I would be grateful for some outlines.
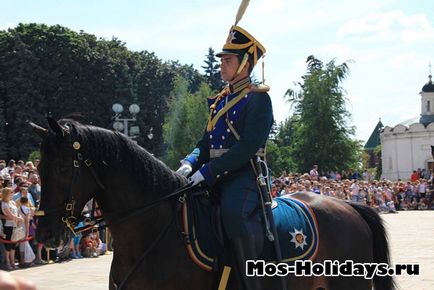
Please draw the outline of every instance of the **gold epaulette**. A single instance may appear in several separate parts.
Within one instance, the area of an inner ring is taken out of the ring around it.
[[[251,84],[249,86],[250,91],[253,92],[268,92],[270,89],[271,88],[267,85],[261,84],[257,85]]]

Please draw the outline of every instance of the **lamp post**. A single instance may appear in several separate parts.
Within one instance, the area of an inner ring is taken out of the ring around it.
[[[140,131],[138,126],[130,126],[130,129],[127,123],[131,122],[135,122],[136,120],[136,116],[140,111],[140,107],[136,104],[131,104],[129,107],[129,111],[131,115],[131,118],[122,118],[121,114],[124,110],[123,106],[119,103],[115,103],[114,105],[113,103],[112,109],[115,113],[113,126],[114,130],[119,131],[123,131],[123,132],[126,136],[131,138],[134,139],[138,135]]]

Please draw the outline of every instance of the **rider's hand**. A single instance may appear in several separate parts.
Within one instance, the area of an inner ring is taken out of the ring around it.
[[[189,182],[192,182],[192,186],[194,186],[202,182],[203,180],[204,182],[204,178],[203,175],[199,172],[201,171],[197,171],[189,178]]]
[[[177,173],[185,177],[187,177],[192,171],[192,167],[191,163],[185,160],[184,160],[182,161],[181,162],[182,165],[181,165],[176,172]]]

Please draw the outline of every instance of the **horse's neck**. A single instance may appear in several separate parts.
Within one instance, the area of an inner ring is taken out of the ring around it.
[[[169,194],[185,184],[186,180],[172,171],[160,161],[151,155],[143,149],[136,149],[125,153],[122,161],[113,162],[110,166],[111,170],[102,171],[103,176],[103,181],[105,189],[96,195],[103,211],[110,216],[117,216],[126,214],[144,207],[155,201]]]

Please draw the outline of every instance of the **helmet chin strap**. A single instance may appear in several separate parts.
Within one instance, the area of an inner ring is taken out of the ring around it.
[[[248,59],[248,54],[246,53],[244,53],[243,58],[236,72],[232,78],[229,82],[229,83],[233,81],[233,80],[239,76],[246,64]]]

